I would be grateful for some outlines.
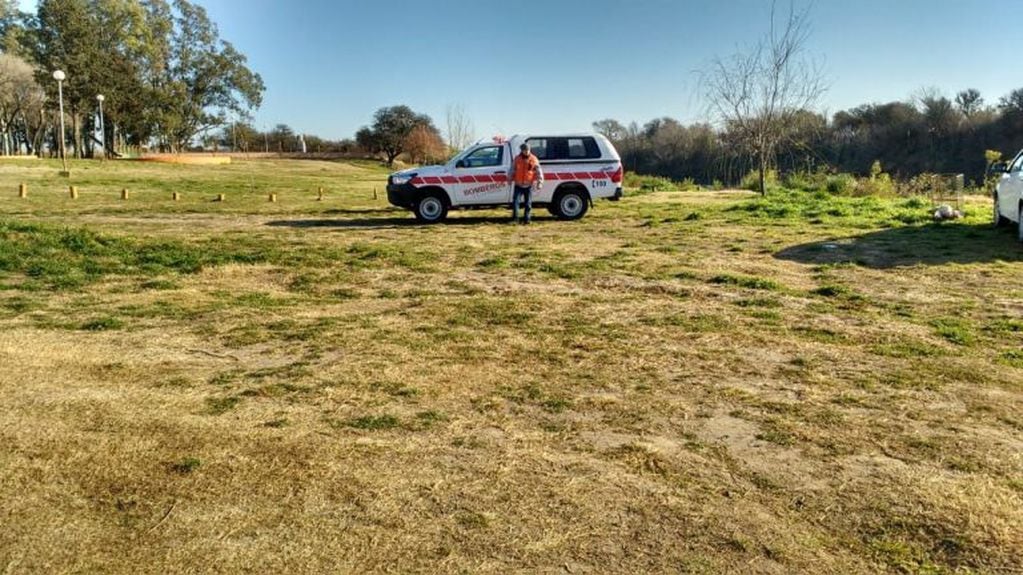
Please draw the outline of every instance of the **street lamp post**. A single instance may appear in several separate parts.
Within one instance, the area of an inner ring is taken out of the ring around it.
[[[105,137],[105,127],[103,109],[103,103],[105,99],[104,95],[100,94],[96,96],[99,106],[99,117],[101,132],[101,142],[103,150],[103,157],[105,158],[107,154],[106,142]]]
[[[53,77],[58,84],[60,122],[60,150],[63,168],[61,175],[68,176],[70,175],[67,165],[65,147],[65,138],[64,115],[62,92],[62,83],[66,77],[65,73],[61,70],[57,70],[53,72]]]

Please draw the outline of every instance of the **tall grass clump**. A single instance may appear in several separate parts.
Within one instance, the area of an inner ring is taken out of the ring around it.
[[[668,178],[660,176],[643,175],[632,172],[626,172],[623,183],[626,188],[637,190],[642,193],[652,192],[673,191],[689,191],[701,189],[692,178],[686,178],[681,181],[674,181]]]

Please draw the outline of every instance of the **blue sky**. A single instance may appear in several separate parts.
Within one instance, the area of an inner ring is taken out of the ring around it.
[[[663,115],[690,122],[707,118],[696,72],[717,55],[726,56],[765,34],[770,0],[518,0],[514,2],[455,0],[374,2],[365,0],[194,0],[205,6],[222,34],[248,56],[252,68],[263,76],[267,89],[263,106],[256,114],[257,128],[285,122],[300,131],[332,138],[350,137],[379,107],[402,103],[430,115],[442,129],[447,105],[461,104],[475,124],[477,137],[532,131],[586,131],[593,121],[607,117],[642,123]],[[807,50],[824,65],[830,87],[820,108],[832,112],[864,103],[906,99],[927,86],[952,97],[959,89],[978,88],[989,104],[1023,84],[1023,75],[1008,65],[1020,52],[1012,26],[1023,21],[1023,0],[816,0],[812,9],[812,34]]]

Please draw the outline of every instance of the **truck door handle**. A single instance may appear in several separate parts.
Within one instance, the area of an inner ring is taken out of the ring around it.
[[[493,174],[497,175],[501,175],[506,174],[506,171],[502,170],[498,171],[493,172]]]

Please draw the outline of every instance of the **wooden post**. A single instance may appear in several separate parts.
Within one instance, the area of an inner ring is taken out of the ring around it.
[[[19,197],[22,198],[27,198],[28,193],[27,186],[25,183],[21,183],[19,187]]]
[[[226,201],[225,193],[220,193],[219,195],[218,193],[217,200],[215,201],[222,202]]]
[[[373,193],[373,199],[376,200],[378,199],[377,194],[377,190],[374,186]]]
[[[180,199],[180,193],[176,191],[174,192],[172,192],[172,200],[175,201],[179,201]]]
[[[275,193],[270,193],[268,197],[269,202],[274,203],[278,202],[277,201],[277,194]]]
[[[76,186],[70,186],[69,189],[69,194],[71,199],[77,199],[78,197],[78,190]]]
[[[123,188],[121,192],[121,200],[125,200],[129,199],[129,192],[127,188]]]
[[[323,201],[324,195],[324,191],[322,187],[318,187],[318,194],[317,201]]]

